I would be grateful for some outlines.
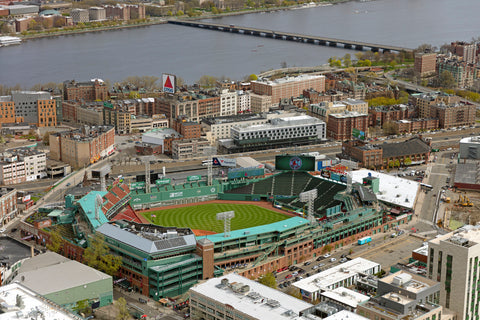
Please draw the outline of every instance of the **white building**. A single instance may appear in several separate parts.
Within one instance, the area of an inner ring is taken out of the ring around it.
[[[38,151],[34,149],[26,148],[18,149],[17,148],[16,152],[20,161],[23,161],[25,165],[25,169],[26,181],[33,181],[47,177],[46,168],[46,153]]]
[[[453,232],[439,236],[428,243],[429,248],[427,272],[427,278],[440,282],[440,304],[446,308],[448,308],[457,313],[458,319],[475,319],[478,317],[480,305],[480,295],[478,291],[478,268],[480,264],[479,258],[480,254],[480,226],[475,226],[467,225]]]
[[[220,139],[224,139],[231,138],[231,128],[235,126],[250,126],[255,125],[264,124],[268,122],[267,118],[261,115],[255,114],[245,114],[243,115],[230,116],[222,117],[206,118],[202,120],[201,124],[203,128],[207,131],[207,137],[209,141],[213,144]]]
[[[322,121],[316,118],[304,115],[296,116],[272,119],[269,124],[265,124],[250,126],[240,126],[232,127],[231,130],[232,138],[237,142],[252,140],[253,141],[267,141],[290,140],[295,140],[312,138],[317,139],[325,139],[325,122]]]
[[[354,312],[359,304],[366,301],[370,300],[370,297],[355,291],[348,289],[344,287],[339,287],[333,290],[321,293],[320,301],[331,301],[335,303],[340,305],[349,311]]]
[[[296,319],[313,307],[313,305],[244,277],[234,274],[228,274],[221,277],[211,279],[203,283],[190,288],[190,307],[193,317],[200,317],[213,320],[221,319],[240,320],[264,320],[271,319],[279,320]]]
[[[224,116],[233,115],[237,114],[237,92],[235,91],[230,91],[226,89],[222,90],[219,96],[220,96],[220,116]]]
[[[26,181],[26,177],[25,164],[23,161],[19,161],[17,156],[8,155],[4,155],[0,162],[0,184],[9,185],[21,183]]]
[[[320,293],[333,290],[339,287],[348,287],[355,284],[359,274],[368,274],[372,275],[377,273],[381,270],[381,266],[378,263],[361,258],[356,258],[309,277],[293,283],[293,286],[299,289],[304,299],[308,301],[314,301],[320,297]]]
[[[0,320],[23,319],[45,319],[68,320],[82,320],[83,318],[72,313],[29,289],[18,283],[13,283],[0,287],[0,298],[2,302],[0,305]],[[17,307],[17,296],[20,296],[24,307],[22,308]]]
[[[247,92],[242,90],[238,90],[237,93],[237,113],[244,112],[251,109],[250,100],[250,92]]]
[[[72,20],[74,23],[84,23],[89,21],[89,11],[85,9],[82,9],[76,8],[71,10],[71,14]]]
[[[460,140],[459,147],[459,154],[461,159],[470,159],[479,160],[480,158],[480,136],[475,136],[471,137],[467,137]]]

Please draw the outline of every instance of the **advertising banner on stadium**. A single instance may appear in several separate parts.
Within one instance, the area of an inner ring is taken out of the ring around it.
[[[221,166],[232,167],[236,167],[236,159],[223,158],[217,157],[213,157],[213,163],[212,161],[213,166]]]
[[[275,169],[278,170],[306,171],[315,171],[315,157],[309,156],[276,156],[275,163]]]
[[[171,179],[169,178],[165,178],[167,179],[159,179],[155,181],[155,184],[158,185],[170,184],[171,183]]]
[[[188,176],[187,179],[187,181],[197,181],[201,180],[201,175],[191,175],[193,176]]]

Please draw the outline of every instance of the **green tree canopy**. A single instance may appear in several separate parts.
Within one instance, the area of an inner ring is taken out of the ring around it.
[[[269,287],[276,289],[277,287],[275,276],[271,273],[266,273],[268,274],[262,275],[259,279],[259,283],[260,283]]]
[[[126,298],[120,297],[119,299],[115,301],[114,306],[115,306],[118,313],[117,312],[116,320],[127,320],[131,318],[130,315],[130,313],[128,311],[127,303],[125,299]]]
[[[85,264],[98,270],[106,273],[110,275],[115,275],[122,263],[122,257],[111,254],[108,247],[105,242],[104,236],[97,233],[90,239],[88,248],[84,251],[83,258]]]
[[[453,75],[450,71],[446,70],[444,70],[439,76],[438,80],[439,84],[439,86],[446,88],[451,88],[455,87],[455,79]]]
[[[51,231],[50,232],[50,240],[46,247],[47,247],[47,249],[56,253],[60,253],[63,251],[63,247],[64,241],[62,237],[58,231],[53,230]]]

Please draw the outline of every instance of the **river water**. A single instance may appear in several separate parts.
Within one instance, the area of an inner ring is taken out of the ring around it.
[[[18,84],[27,89],[37,83],[60,82],[70,79],[82,81],[94,78],[109,79],[112,83],[133,75],[147,75],[161,77],[162,72],[176,74],[191,85],[203,75],[224,76],[239,81],[249,74],[279,68],[285,63],[289,66],[314,66],[323,64],[332,56],[342,56],[353,51],[310,44],[305,44],[166,24],[146,27],[31,40],[20,45],[0,48],[0,84],[11,86]],[[226,17],[214,20],[219,23],[256,27],[343,39],[358,40],[374,43],[395,45],[414,48],[423,43],[439,46],[444,43],[459,40],[469,41],[474,37],[480,36],[480,1],[474,0],[377,0],[364,2],[355,1],[328,6]]]

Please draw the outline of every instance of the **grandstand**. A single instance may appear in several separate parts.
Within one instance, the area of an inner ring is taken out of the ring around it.
[[[323,216],[327,208],[333,207],[342,203],[341,201],[334,199],[335,195],[346,188],[345,184],[336,182],[319,177],[315,177],[305,172],[288,171],[272,176],[259,181],[255,180],[248,184],[225,191],[226,194],[232,194],[254,195],[261,199],[272,199],[277,203],[291,208],[295,210],[302,209],[306,204],[298,200],[298,195],[302,192],[314,189],[318,190],[318,197],[315,201],[315,212],[317,216]],[[224,196],[223,199],[228,199],[228,196]]]

